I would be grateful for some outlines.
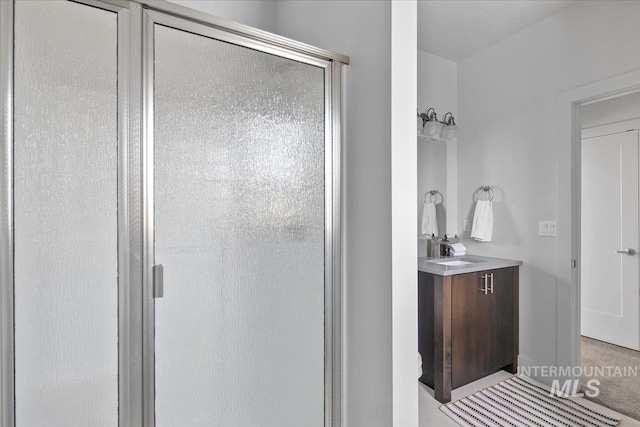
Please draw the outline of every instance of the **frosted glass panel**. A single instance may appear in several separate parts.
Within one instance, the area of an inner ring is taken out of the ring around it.
[[[323,426],[324,418],[324,69],[165,27],[155,27],[155,261],[164,265],[165,298],[156,300],[156,413],[158,426]]]
[[[47,1],[16,1],[15,15],[15,345],[16,423],[17,427],[50,426],[73,427],[118,426],[117,269],[117,18],[115,13],[71,2]]]

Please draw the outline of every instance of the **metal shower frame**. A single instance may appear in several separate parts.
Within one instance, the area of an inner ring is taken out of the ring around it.
[[[348,57],[247,26],[222,19],[169,2],[154,0],[67,0],[117,13],[118,24],[118,402],[120,427],[155,427],[154,307],[152,270],[154,263],[153,216],[153,29],[156,24],[168,26],[323,68],[325,72],[325,372],[325,427],[335,427],[341,424],[342,355],[341,306],[341,210],[342,105],[343,65],[349,65]],[[13,77],[14,3],[26,0],[0,1],[0,98],[2,102],[0,125],[2,144],[0,154],[0,301],[0,427],[15,427],[14,337],[13,210]]]

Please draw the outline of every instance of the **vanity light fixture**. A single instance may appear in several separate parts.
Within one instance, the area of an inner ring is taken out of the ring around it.
[[[421,117],[423,121],[422,135],[433,138],[439,138],[443,125],[444,124],[437,119],[437,115],[434,108],[429,108],[426,113],[422,113]]]
[[[448,140],[458,136],[458,127],[455,122],[455,120],[451,112],[445,114],[443,121],[439,121],[434,108],[430,108],[424,113],[418,114],[418,127],[422,135],[431,138]],[[422,125],[420,128],[420,119],[422,121]]]
[[[444,124],[441,133],[441,138],[449,140],[458,136],[458,126],[455,124],[455,120],[452,113],[448,112],[443,118]]]

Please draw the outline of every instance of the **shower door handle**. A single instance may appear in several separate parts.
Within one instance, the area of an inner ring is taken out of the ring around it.
[[[153,298],[163,298],[163,265],[153,265]]]

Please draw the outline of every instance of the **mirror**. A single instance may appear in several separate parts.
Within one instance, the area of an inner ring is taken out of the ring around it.
[[[439,235],[447,234],[451,236],[458,234],[456,221],[457,211],[457,161],[456,157],[457,145],[457,138],[446,140],[429,138],[421,134],[416,126],[417,137],[418,177],[418,212],[417,235],[420,240],[427,237],[422,228],[425,200],[429,201],[429,194],[425,199],[425,194],[429,191],[436,191],[441,193],[432,199],[436,204],[436,213]],[[449,111],[457,118],[457,64],[453,61],[432,54],[418,49],[417,55],[418,97],[418,113],[426,112],[429,108],[434,108],[437,113],[438,120],[442,120]],[[419,245],[419,256],[421,251]]]

